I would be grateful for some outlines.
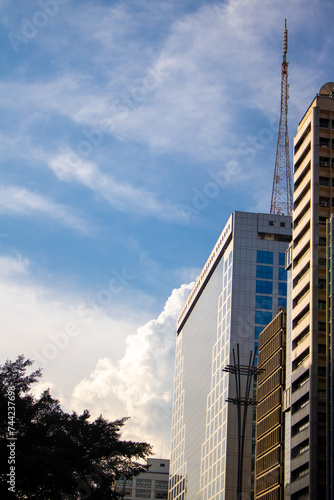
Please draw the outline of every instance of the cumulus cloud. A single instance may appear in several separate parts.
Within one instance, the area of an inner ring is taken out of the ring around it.
[[[189,284],[174,290],[168,299],[163,310],[157,319],[151,320],[138,329],[136,333],[127,337],[124,356],[116,363],[109,357],[104,357],[99,360],[89,379],[82,380],[74,389],[71,403],[72,407],[79,411],[86,407],[90,408],[95,415],[102,414],[112,420],[126,415],[131,417],[124,432],[126,437],[139,440],[145,440],[154,445],[156,454],[160,454],[162,449],[165,456],[169,453],[169,446],[171,424],[172,396],[176,334],[176,318],[188,295],[193,285]]]
[[[53,392],[65,405],[73,387],[94,368],[96,361],[107,352],[114,361],[120,358],[124,351],[126,337],[136,330],[139,323],[147,319],[147,311],[138,312],[128,299],[126,287],[114,277],[111,281],[114,288],[108,288],[108,284],[104,284],[102,289],[94,291],[73,289],[69,278],[57,276],[54,280],[51,274],[44,271],[33,262],[19,255],[0,257],[0,310],[6,342],[2,354],[0,362],[4,362],[6,358],[14,360],[20,353],[35,361],[35,366],[43,369],[42,387],[50,386],[54,388]]]

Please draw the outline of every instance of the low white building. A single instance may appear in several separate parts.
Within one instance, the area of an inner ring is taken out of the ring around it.
[[[116,487],[116,491],[124,495],[123,498],[126,499],[137,500],[145,498],[154,499],[168,499],[169,459],[147,458],[147,464],[149,467],[148,471],[126,481],[118,481]]]

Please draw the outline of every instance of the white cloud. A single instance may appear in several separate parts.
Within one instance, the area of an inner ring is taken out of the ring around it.
[[[0,256],[0,276],[2,280],[7,277],[15,276],[13,277],[25,276],[29,269],[30,265],[29,260],[19,255],[15,257],[9,256]]]
[[[82,160],[78,154],[70,150],[66,150],[48,160],[48,166],[60,180],[67,181],[74,181],[82,184],[98,194],[108,202],[115,209],[125,212],[135,212],[142,215],[152,215],[159,218],[166,219],[182,220],[180,211],[177,207],[159,200],[157,195],[143,188],[138,188],[133,186],[129,183],[123,183],[115,180],[112,176],[103,174],[98,167],[94,163]]]
[[[87,42],[93,40],[99,44],[98,51],[94,44],[85,46],[85,53],[91,62],[89,75],[81,64],[76,73],[66,67],[52,80],[41,82],[3,84],[2,91],[4,106],[19,107],[37,116],[41,113],[52,112],[66,116],[78,125],[102,128],[103,123],[113,123],[107,132],[122,140],[132,140],[148,145],[158,151],[184,152],[193,157],[209,159],[219,150],[220,157],[233,155],[240,140],[240,125],[248,111],[259,111],[269,118],[279,113],[281,52],[284,17],[288,18],[292,35],[296,40],[311,12],[319,23],[325,15],[314,0],[295,0],[287,4],[279,0],[265,4],[260,0],[231,0],[227,3],[205,4],[196,11],[168,21],[165,26],[165,39],[161,38],[153,46],[150,37],[142,35],[142,30],[147,28],[147,9],[153,19],[160,23],[167,10],[163,4],[158,6],[143,2],[135,3],[137,10],[134,15],[132,4],[117,4],[96,9],[86,5],[68,15],[72,35]],[[323,56],[320,52],[314,60],[312,68],[295,60],[291,63],[290,74],[291,116],[300,116],[305,107],[305,103],[318,87],[319,74],[317,68]],[[307,23],[311,38],[317,27]],[[138,35],[135,45],[131,37]],[[17,97],[14,102],[10,97],[13,93]],[[304,52],[309,55],[309,47]]]
[[[101,413],[109,419],[115,419],[126,415],[131,417],[124,431],[124,436],[133,439],[147,441],[154,445],[156,453],[160,453],[161,447],[165,455],[169,454],[172,404],[172,396],[176,334],[176,318],[188,295],[193,284],[188,284],[174,290],[167,301],[163,311],[157,319],[149,321],[142,327],[138,328],[137,333],[128,336],[126,340],[126,347],[124,356],[116,363],[109,357],[104,357],[99,360],[89,379],[82,380],[74,389],[71,404],[73,408],[79,411],[86,407],[90,408],[95,416]]]
[[[65,277],[54,280],[52,274],[20,255],[14,256],[0,256],[0,312],[4,329],[3,335],[5,339],[0,362],[4,362],[7,358],[14,360],[20,353],[35,361],[35,366],[43,369],[42,387],[45,388],[48,380],[54,389],[54,393],[65,405],[73,386],[94,368],[97,360],[107,353],[113,361],[117,361],[124,351],[126,337],[136,330],[137,326],[147,319],[148,312],[132,304],[126,285],[126,276],[111,275],[110,287],[107,283],[97,290],[73,289],[70,280]],[[143,300],[139,291],[136,295],[137,305]]]
[[[0,187],[0,213],[4,213],[12,215],[28,216],[35,215],[44,216],[55,220],[62,225],[86,234],[91,233],[92,229],[86,221],[70,212],[68,208],[63,205],[53,202],[43,196],[27,190],[27,189],[11,185],[13,186],[4,186]]]

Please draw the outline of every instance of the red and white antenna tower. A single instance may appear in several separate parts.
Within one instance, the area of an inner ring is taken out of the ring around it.
[[[285,25],[283,41],[283,56],[281,82],[281,108],[279,129],[273,185],[270,213],[290,216],[292,212],[292,195],[291,168],[289,144],[288,123],[288,63],[286,59],[286,55],[288,50],[288,39],[287,20],[285,20]]]

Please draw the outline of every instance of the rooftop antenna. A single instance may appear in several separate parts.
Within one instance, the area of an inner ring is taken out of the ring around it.
[[[287,20],[285,20],[285,26],[283,38],[283,56],[281,80],[281,101],[280,120],[277,147],[273,184],[271,203],[270,213],[275,214],[291,216],[292,212],[292,193],[291,170],[288,127],[288,64],[286,56],[288,49],[288,37]]]

